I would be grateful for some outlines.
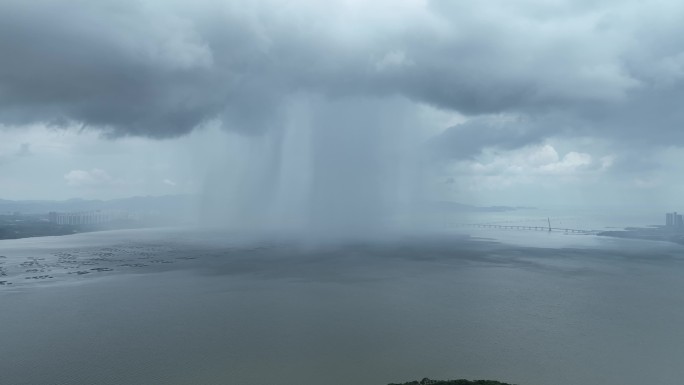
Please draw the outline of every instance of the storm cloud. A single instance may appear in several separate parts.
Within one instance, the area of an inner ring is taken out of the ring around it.
[[[485,146],[518,147],[550,136],[591,134],[628,140],[639,137],[652,144],[684,143],[684,112],[677,106],[684,96],[684,5],[671,1],[640,2],[636,1],[470,2],[436,1],[239,1],[223,2],[38,0],[30,2],[10,0],[0,3],[0,124],[19,125],[40,122],[58,125],[79,124],[115,136],[172,137],[182,135],[209,121],[219,121],[225,129],[255,134],[278,126],[286,100],[294,95],[314,95],[332,99],[401,97],[476,119],[452,129],[441,137],[454,146],[445,152],[463,158]]]

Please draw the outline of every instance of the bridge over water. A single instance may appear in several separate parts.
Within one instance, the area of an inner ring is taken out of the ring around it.
[[[563,228],[547,226],[512,225],[489,224],[468,224],[464,226],[483,228],[486,228],[508,230],[517,230],[538,231],[555,232],[559,232],[577,234],[596,234],[600,231],[593,230],[589,230],[568,228]]]

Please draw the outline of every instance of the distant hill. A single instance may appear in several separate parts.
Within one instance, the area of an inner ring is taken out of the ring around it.
[[[188,225],[195,222],[197,213],[195,209],[196,197],[188,195],[134,197],[111,200],[94,200],[74,199],[63,201],[20,201],[0,200],[0,239],[13,239],[46,236],[53,236],[96,231],[164,226]],[[85,212],[87,214],[70,216],[71,220],[54,221],[47,213],[54,212],[69,214]],[[94,221],[90,212],[101,211],[100,221]]]
[[[115,210],[151,214],[158,214],[178,218],[182,217],[187,218],[196,216],[199,200],[197,196],[191,195],[165,195],[163,196],[140,196],[120,199],[104,200],[71,199],[60,201],[38,200],[0,200],[0,215],[18,213],[24,215],[42,215],[52,212],[76,212],[106,210]],[[426,202],[419,206],[424,210],[430,212],[474,213],[491,212],[504,212],[525,209],[534,209],[529,207],[493,206],[476,206],[454,202],[444,201]]]
[[[45,214],[52,211],[61,212],[95,211],[98,210],[118,210],[136,212],[176,212],[180,214],[189,212],[194,208],[196,201],[196,197],[189,195],[166,195],[164,196],[143,196],[109,200],[96,200],[74,199],[59,201],[35,200],[17,201],[0,199],[0,214],[5,214],[17,212],[23,214]]]
[[[436,202],[431,202],[427,204],[428,209],[443,211],[466,212],[505,212],[510,211],[535,209],[534,207],[512,206],[476,206],[454,202],[444,201],[440,201]]]

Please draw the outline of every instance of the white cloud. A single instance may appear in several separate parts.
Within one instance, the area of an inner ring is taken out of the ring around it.
[[[379,72],[412,65],[415,63],[406,57],[406,53],[403,51],[392,51],[385,54],[380,60],[375,63],[375,69]]]
[[[657,178],[634,178],[633,181],[634,186],[641,189],[653,189],[661,186],[661,181]]]
[[[562,160],[551,162],[543,165],[537,169],[538,171],[553,174],[563,174],[565,175],[575,173],[592,165],[593,161],[591,155],[585,153],[573,152],[569,152],[564,156]]]
[[[95,168],[89,171],[81,170],[72,170],[63,176],[68,185],[76,187],[106,187],[121,184],[123,181],[115,179],[104,170]]]
[[[563,183],[582,183],[591,178],[606,172],[613,163],[613,155],[604,156],[597,159],[588,153],[576,151],[570,151],[561,156],[555,147],[549,144],[537,146],[529,146],[521,149],[501,152],[487,152],[474,161],[463,161],[455,164],[446,172],[450,174],[446,178],[455,178],[460,181],[467,179],[469,183],[459,183],[468,186],[472,190],[492,189],[497,190],[506,189],[514,185],[547,185]]]
[[[573,151],[567,152],[562,158],[553,146],[547,144],[540,146],[530,146],[517,150],[496,153],[489,156],[483,156],[490,159],[461,162],[458,168],[471,174],[485,174],[489,175],[506,174],[547,175],[570,175],[597,168],[608,168],[610,157],[604,157],[597,163],[590,154]]]
[[[539,148],[534,149],[522,159],[524,162],[531,166],[539,166],[544,167],[553,164],[557,163],[559,160],[559,156],[555,148],[549,145],[546,145]]]

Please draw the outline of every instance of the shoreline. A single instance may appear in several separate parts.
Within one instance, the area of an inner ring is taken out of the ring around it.
[[[596,234],[597,236],[601,236],[617,238],[645,240],[654,241],[675,243],[680,245],[684,245],[684,232],[674,231],[664,227],[648,227],[644,228],[628,227],[623,230],[619,230],[603,231]]]

